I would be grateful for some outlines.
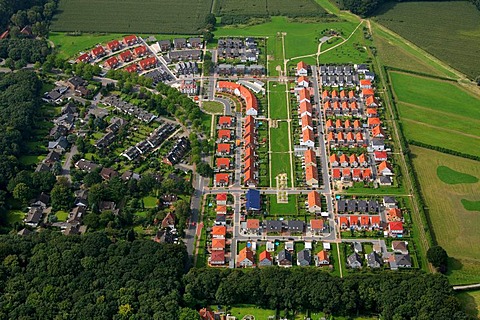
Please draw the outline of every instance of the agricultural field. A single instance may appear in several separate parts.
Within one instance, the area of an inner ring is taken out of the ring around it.
[[[463,292],[457,293],[456,296],[460,301],[461,304],[463,308],[467,313],[468,314],[474,318],[478,318],[480,314],[480,290],[476,290],[478,291],[473,291]]]
[[[221,16],[225,15],[236,16],[261,17],[278,16],[286,16],[294,18],[299,17],[322,17],[326,16],[326,11],[313,0],[299,0],[295,1],[283,0],[262,0],[258,1],[254,0],[246,0],[242,1],[230,0],[217,0],[215,11],[217,15]]]
[[[287,119],[288,115],[286,95],[286,84],[280,84],[276,82],[268,82],[269,95],[268,93],[269,101],[269,111],[270,109],[269,117],[272,119]]]
[[[373,33],[373,42],[376,49],[377,55],[384,65],[391,67],[437,76],[450,77],[455,77],[455,74],[448,70],[443,66],[431,60],[426,56],[417,51],[422,49],[415,48],[407,45],[401,37],[396,37],[385,30],[381,25],[371,22]]]
[[[451,283],[458,284],[480,282],[480,248],[477,244],[480,240],[480,235],[476,226],[480,225],[480,211],[468,211],[462,204],[462,200],[476,201],[480,200],[480,182],[470,183],[449,184],[441,181],[438,173],[439,167],[446,167],[450,169],[447,176],[444,169],[440,169],[440,176],[444,179],[459,181],[466,174],[480,179],[480,163],[476,161],[457,157],[422,148],[410,146],[413,157],[413,163],[428,210],[427,214],[429,215],[437,242],[446,250],[450,257],[448,276]],[[452,170],[463,174],[457,176],[453,175]]]
[[[471,2],[463,1],[443,1],[441,2],[388,2],[377,12],[375,20],[448,64],[472,78],[480,75],[480,65],[477,60],[480,52],[480,13]]]
[[[204,23],[206,15],[211,11],[212,0],[179,1],[171,0],[143,0],[140,9],[138,1],[130,0],[117,1],[113,0],[96,1],[90,0],[62,0],[59,4],[59,14],[53,18],[51,31],[94,32],[131,33],[171,33],[175,34],[182,33],[194,34],[199,33]]]
[[[396,72],[389,73],[397,103],[397,106],[403,129],[407,139],[414,140],[428,144],[474,155],[480,155],[480,99],[466,91],[454,82],[443,81],[431,78],[417,76]]]

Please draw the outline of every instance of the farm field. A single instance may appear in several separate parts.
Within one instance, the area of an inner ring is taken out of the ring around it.
[[[480,99],[469,93],[457,84],[444,81],[397,72],[390,72],[389,74],[397,102],[397,106],[403,129],[407,139],[414,140],[428,144],[474,155],[480,155]]]
[[[322,17],[326,15],[326,11],[318,4],[313,0],[298,0],[293,2],[288,0],[260,0],[262,1],[250,0],[239,1],[231,0],[217,0],[215,11],[219,16],[227,15],[236,16],[260,17],[273,16],[304,17]]]
[[[394,2],[386,3],[376,14],[375,20],[460,71],[473,79],[480,74],[480,64],[478,64],[478,56],[480,52],[480,13],[471,2],[463,1],[445,1],[443,2],[408,2],[398,3]]]
[[[456,184],[448,184],[441,181],[437,173],[438,167],[446,166],[453,170],[476,177],[480,177],[480,163],[476,161],[457,157],[418,147],[410,146],[413,157],[413,163],[428,209],[428,214],[432,223],[433,231],[438,242],[447,252],[451,258],[448,276],[451,283],[458,284],[480,282],[480,248],[477,244],[480,240],[480,235],[476,226],[480,225],[480,215],[478,211],[468,211],[462,205],[461,200],[466,199],[472,201],[480,200],[480,182]]]
[[[125,33],[200,33],[206,16],[211,10],[212,0],[177,1],[171,0],[162,1],[158,0],[148,0],[142,1],[141,10],[138,10],[139,2],[132,0],[125,0],[121,1],[109,0],[98,1],[88,0],[62,0],[59,4],[59,14],[53,18],[51,30],[54,31],[108,32]]]
[[[460,301],[461,304],[463,308],[467,313],[468,314],[475,318],[479,317],[480,311],[480,290],[476,290],[478,291],[461,292],[456,294],[456,296]]]
[[[268,93],[269,98],[270,112],[269,117],[272,119],[287,119],[288,115],[286,95],[286,84],[280,84],[276,82],[268,82],[269,95]]]
[[[384,65],[396,68],[422,73],[438,76],[449,77],[455,77],[455,74],[438,64],[429,59],[424,55],[416,51],[417,48],[413,48],[405,44],[401,37],[396,37],[389,33],[382,27],[372,21],[371,24],[373,31],[373,42],[377,50],[377,55]]]

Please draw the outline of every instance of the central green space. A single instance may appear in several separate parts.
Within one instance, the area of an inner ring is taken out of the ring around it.
[[[474,176],[460,172],[454,170],[446,166],[439,166],[437,169],[437,175],[442,182],[449,184],[475,183],[476,183],[480,180]]]
[[[270,155],[271,167],[271,176],[272,186],[276,186],[276,182],[275,177],[280,174],[282,173],[286,173],[287,175],[287,185],[291,187],[291,169],[290,154],[288,153],[271,153]]]
[[[59,14],[54,17],[51,28],[52,31],[93,32],[138,33],[172,33],[177,34],[186,33],[191,34],[200,33],[205,21],[206,16],[210,11],[213,0],[144,0],[140,2],[133,0],[104,0],[100,1],[90,0],[61,0],[59,4]]]
[[[293,215],[297,215],[298,212],[297,207],[297,199],[295,195],[288,195],[288,203],[277,203],[277,196],[275,195],[269,195],[269,203],[270,205],[269,210],[269,214],[272,215],[287,215],[291,216]]]
[[[287,119],[288,117],[287,103],[286,94],[286,84],[280,84],[276,82],[268,82],[269,96],[269,102],[270,112],[269,117],[272,119]]]
[[[273,152],[286,152],[290,151],[289,146],[288,122],[278,122],[278,127],[276,128],[270,128],[271,150]]]

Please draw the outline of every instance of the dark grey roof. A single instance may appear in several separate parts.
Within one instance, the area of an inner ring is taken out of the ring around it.
[[[290,220],[287,225],[290,232],[291,231],[296,231],[303,232],[304,228],[304,224],[305,225],[303,221],[295,220]]]
[[[348,265],[352,267],[355,266],[356,263],[362,264],[361,256],[359,254],[355,253],[354,253],[347,258]]]
[[[395,261],[398,267],[412,267],[412,263],[411,258],[409,254],[396,254],[395,257]]]
[[[277,260],[280,261],[285,260],[289,260],[287,261],[292,262],[292,257],[291,253],[286,250],[281,250],[278,254]]]
[[[297,253],[297,260],[300,265],[309,265],[311,262],[311,258],[310,251],[306,249],[304,249]]]
[[[283,225],[281,221],[275,220],[267,220],[266,222],[266,226],[267,232],[281,232],[282,230],[282,225]]]
[[[374,251],[367,255],[367,265],[372,268],[377,268],[382,266],[383,262],[381,258],[377,253]]]

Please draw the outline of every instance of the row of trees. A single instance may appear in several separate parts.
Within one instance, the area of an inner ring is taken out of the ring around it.
[[[440,275],[425,274],[418,272],[398,272],[386,271],[381,273],[353,275],[345,278],[337,278],[317,269],[303,268],[286,269],[275,267],[242,271],[244,270],[193,269],[184,277],[185,289],[184,301],[191,308],[214,304],[218,304],[230,306],[242,303],[248,303],[271,309],[303,311],[321,311],[332,315],[351,316],[381,314],[383,319],[467,319],[452,291],[447,279]]]

